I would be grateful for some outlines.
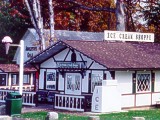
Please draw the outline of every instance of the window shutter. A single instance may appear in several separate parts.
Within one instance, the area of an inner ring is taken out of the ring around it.
[[[151,92],[154,92],[154,88],[155,80],[155,73],[152,72],[151,75],[151,81],[152,79],[151,84]]]
[[[132,73],[132,81],[133,87],[132,92],[135,93],[136,93],[136,73]]]

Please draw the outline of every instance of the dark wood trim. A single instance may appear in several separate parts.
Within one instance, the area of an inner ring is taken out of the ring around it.
[[[87,69],[90,69],[94,62],[93,60],[92,62]]]
[[[87,69],[89,68],[86,69],[82,68],[85,70],[90,70],[88,71],[92,70],[99,71],[104,71],[102,70],[107,71],[107,69]],[[56,68],[58,67],[54,68],[56,67],[50,68],[41,67],[40,69],[53,69],[57,70],[61,68]],[[75,70],[73,69],[71,68],[71,70]]]
[[[136,70],[133,74],[132,72],[132,92],[133,94],[136,93],[136,78],[137,74]]]
[[[152,94],[155,90],[154,91],[155,87],[155,74],[152,70],[151,73],[151,105],[153,101],[152,100],[152,96],[153,98]]]
[[[160,68],[108,68],[108,70],[113,71],[145,71],[143,70],[149,71],[153,70],[158,71],[160,70]]]
[[[66,78],[67,76],[65,72],[64,74],[64,78],[62,75],[62,77],[64,80],[64,94],[66,94]]]
[[[88,93],[91,94],[92,93],[91,90],[91,80],[92,70],[88,75]]]
[[[93,95],[88,93],[89,92],[82,92],[81,94],[82,96],[87,95]]]
[[[81,54],[79,54],[82,60],[83,62],[84,60]]]
[[[59,72],[56,72],[56,89],[58,92],[58,87],[59,83],[58,85],[59,79]]]
[[[46,90],[46,71],[44,71],[44,90]]]
[[[104,65],[100,63],[100,62],[93,59],[89,56],[87,54],[83,53],[80,51],[74,48],[66,43],[62,41],[61,42],[69,48],[73,49],[78,52],[83,54],[85,56],[99,64],[104,67],[106,68],[108,67]]]
[[[52,59],[53,57],[54,62],[56,62],[56,60],[53,55]]]
[[[56,55],[66,49],[68,48],[66,47],[63,48],[55,53],[49,56],[49,57],[38,63],[35,64],[40,64],[46,61],[52,57]]]
[[[152,70],[151,72],[151,91],[154,92],[155,86],[155,74]]]
[[[65,62],[71,50],[69,49],[64,59]]]
[[[103,72],[103,80],[107,80],[107,72],[106,74],[104,70]]]
[[[59,90],[56,92],[60,92],[58,93],[63,92],[65,93],[65,90]]]

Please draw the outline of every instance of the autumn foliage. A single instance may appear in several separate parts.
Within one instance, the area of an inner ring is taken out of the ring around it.
[[[116,7],[114,1],[115,0],[61,0],[53,0],[54,12],[55,29],[60,30],[66,30],[85,31],[102,32],[105,30],[116,30],[116,20],[115,13],[107,10],[96,10],[93,8],[110,8],[115,9]],[[151,13],[157,4],[159,4],[157,0],[150,0],[146,1],[142,0],[124,0],[125,4],[126,22],[126,30],[129,31],[151,32],[152,32],[156,33],[157,39],[156,37],[157,41],[160,38],[157,36],[160,32],[159,31],[159,16],[158,14],[153,18]],[[14,16],[16,15],[24,19],[26,19],[30,18],[24,2],[24,0],[10,0],[11,15]],[[49,18],[48,1],[46,0],[40,0],[42,15],[44,23],[44,28],[48,29],[49,27]],[[149,5],[146,7],[151,8],[146,11],[145,11],[144,4],[145,5]],[[147,22],[140,22],[145,19],[146,19]],[[154,21],[158,21],[158,22],[155,23]],[[148,15],[148,17],[144,17],[146,15],[146,16]],[[86,9],[86,8],[90,8],[91,9]],[[33,0],[28,0],[31,1]],[[156,12],[159,10],[155,11]]]

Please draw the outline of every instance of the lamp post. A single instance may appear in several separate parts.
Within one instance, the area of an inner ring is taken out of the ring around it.
[[[22,96],[23,88],[23,74],[24,68],[23,64],[24,60],[24,41],[22,40],[20,40],[20,44],[10,44],[13,42],[11,38],[9,36],[5,36],[2,40],[2,43],[4,43],[6,48],[6,54],[8,54],[9,48],[11,46],[16,46],[20,47],[20,60],[19,75],[19,92]]]

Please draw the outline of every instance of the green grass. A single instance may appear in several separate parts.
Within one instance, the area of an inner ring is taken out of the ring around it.
[[[100,116],[100,120],[132,120],[132,117],[145,117],[145,120],[160,120],[160,109],[155,109],[153,110],[146,110],[134,111],[124,112],[118,113],[104,114],[98,115]],[[32,118],[36,120],[45,120],[45,118],[47,114],[47,112],[36,112],[32,113],[27,113],[23,114],[20,116],[18,117],[27,118]],[[86,116],[78,116],[66,114],[59,113],[59,120],[88,120],[88,117]]]

